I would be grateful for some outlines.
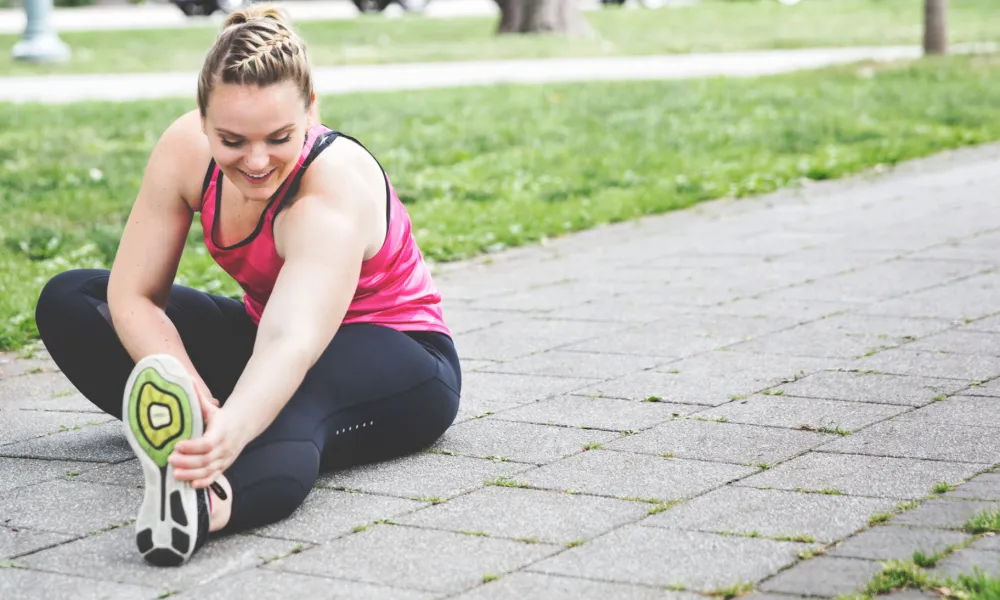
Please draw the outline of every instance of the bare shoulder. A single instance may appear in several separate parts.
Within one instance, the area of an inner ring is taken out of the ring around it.
[[[382,247],[386,232],[386,179],[380,165],[368,151],[357,143],[345,137],[339,137],[313,161],[303,176],[298,196],[283,213],[289,213],[286,218],[279,217],[276,227],[281,219],[295,223],[314,223],[313,210],[319,210],[336,219],[353,230],[364,247],[365,258],[370,258]]]
[[[149,169],[155,169],[158,174],[168,174],[175,183],[177,192],[192,209],[197,209],[200,202],[201,190],[207,168],[211,158],[211,152],[206,138],[202,130],[200,115],[197,110],[192,110],[174,120],[164,131],[157,142],[150,159]]]
[[[384,174],[379,164],[369,152],[357,143],[345,137],[339,137],[319,155],[303,176],[302,187],[302,195],[316,195],[324,197],[334,204],[351,212],[359,211],[361,215],[385,205],[386,182]]]

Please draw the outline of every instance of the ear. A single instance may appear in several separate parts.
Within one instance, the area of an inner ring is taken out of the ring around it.
[[[319,105],[317,97],[314,91],[310,98],[309,110],[308,111],[310,124],[315,125],[320,123],[319,110]]]

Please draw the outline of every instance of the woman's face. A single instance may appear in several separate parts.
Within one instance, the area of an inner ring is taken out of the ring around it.
[[[282,83],[262,88],[254,85],[220,84],[212,91],[203,120],[203,130],[208,138],[212,154],[222,171],[250,201],[268,201],[297,163],[310,125],[311,110],[304,106],[299,90],[290,80]]]

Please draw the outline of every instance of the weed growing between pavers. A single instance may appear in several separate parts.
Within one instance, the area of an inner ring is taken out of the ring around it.
[[[984,510],[970,517],[963,526],[963,530],[974,535],[961,543],[950,545],[929,555],[916,551],[909,560],[899,560],[881,561],[884,569],[867,583],[862,593],[838,596],[838,600],[866,600],[898,590],[913,589],[932,591],[946,598],[954,598],[958,600],[995,600],[1000,597],[1000,580],[984,573],[976,566],[971,574],[961,574],[956,577],[944,577],[924,570],[936,567],[941,560],[967,547],[985,536],[1000,533],[1000,510]],[[1000,562],[1000,553],[996,558]]]
[[[753,591],[754,587],[752,583],[739,583],[712,590],[706,593],[710,596],[724,600],[731,600],[747,594]]]
[[[719,78],[685,81],[592,83],[346,95],[321,99],[324,122],[359,137],[380,157],[413,217],[417,241],[430,262],[455,260],[529,243],[604,224],[682,208],[719,197],[756,195],[810,180],[829,179],[958,147],[1000,139],[1000,121],[991,117],[1000,100],[1000,56],[949,56],[900,65],[848,66],[757,79]],[[37,338],[33,306],[46,279],[71,267],[109,267],[152,146],[162,130],[191,104],[186,100],[113,104],[9,105],[0,110],[0,205],[5,217],[0,257],[0,349],[16,349]],[[194,225],[175,281],[217,294],[239,296],[240,291],[207,254],[198,224]]]

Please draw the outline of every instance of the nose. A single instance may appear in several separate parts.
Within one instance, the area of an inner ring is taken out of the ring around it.
[[[245,161],[246,169],[251,172],[257,172],[264,171],[269,166],[269,155],[265,145],[253,145]]]

